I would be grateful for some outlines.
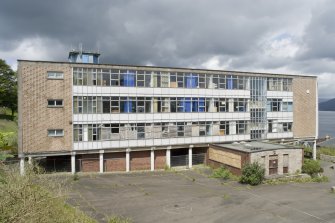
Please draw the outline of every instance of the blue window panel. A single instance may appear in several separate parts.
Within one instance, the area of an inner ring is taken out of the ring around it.
[[[192,101],[192,112],[198,112],[199,108],[198,107],[198,98],[193,98]]]
[[[124,112],[127,113],[131,113],[132,111],[132,102],[133,104],[132,100],[127,100],[129,101],[125,101],[124,104]]]
[[[87,55],[83,54],[82,57],[82,62],[85,63],[89,63],[89,55]]]
[[[227,89],[233,89],[233,81],[232,76],[228,76],[230,77],[227,77]]]
[[[198,84],[198,77],[191,74],[190,73],[187,77],[186,75],[186,88],[196,88]]]
[[[199,112],[205,112],[205,98],[199,98]]]
[[[187,112],[191,112],[192,111],[191,106],[191,98],[185,98],[184,105],[184,111]]]
[[[127,72],[124,76],[124,86],[135,86],[135,74],[131,72],[127,71]]]
[[[94,64],[98,64],[98,56],[93,56],[93,62]]]

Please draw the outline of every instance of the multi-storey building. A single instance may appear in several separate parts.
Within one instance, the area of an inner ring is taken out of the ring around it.
[[[203,162],[202,154],[206,153],[209,144],[253,140],[315,140],[318,131],[317,106],[317,77],[311,76],[229,71],[163,67],[98,64],[99,54],[71,51],[69,57],[69,62],[35,61],[19,60],[18,67],[19,97],[19,156],[23,159],[27,157],[45,157],[57,164],[72,167],[72,171],[104,171],[146,169],[152,170],[186,161],[190,167],[192,162]]]

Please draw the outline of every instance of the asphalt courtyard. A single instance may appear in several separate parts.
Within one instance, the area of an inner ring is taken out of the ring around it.
[[[148,172],[141,173],[89,175],[81,176],[79,180],[73,183],[70,195],[70,203],[76,206],[101,222],[106,222],[106,216],[119,215],[131,218],[133,222],[248,222],[252,223],[271,222],[302,222],[306,223],[323,222],[335,222],[335,193],[330,192],[331,186],[335,186],[335,170],[329,169],[330,162],[325,167],[325,174],[330,176],[330,182],[324,183],[293,183],[277,185],[263,185],[254,187],[242,185],[235,182],[225,182],[208,177],[205,170]]]

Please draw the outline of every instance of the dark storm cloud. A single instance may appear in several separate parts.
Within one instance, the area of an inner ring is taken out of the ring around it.
[[[290,73],[319,74],[326,73],[327,77],[319,80],[331,80],[329,73],[335,73],[334,63],[335,51],[335,7],[331,0],[294,0],[290,1],[246,0],[126,0],[72,0],[59,0],[55,1],[39,0],[3,0],[0,6],[0,55],[11,63],[17,59],[66,60],[68,51],[82,43],[86,50],[100,50],[102,63],[111,63],[166,66],[172,66],[238,70],[267,71]],[[322,89],[321,94],[331,95],[333,90]]]
[[[271,26],[271,15],[279,15],[285,4],[277,4],[276,7],[266,1],[258,1],[264,7],[248,6],[246,1],[156,1],[55,1],[7,1],[2,4],[0,11],[1,37],[1,48],[8,50],[16,46],[18,42],[26,38],[38,36],[42,38],[54,39],[60,41],[63,45],[68,47],[82,43],[86,49],[95,49],[99,47],[103,53],[103,60],[107,62],[124,63],[153,63],[151,64],[189,66],[193,60],[202,60],[211,55],[240,55],[248,51],[264,33],[268,32]]]

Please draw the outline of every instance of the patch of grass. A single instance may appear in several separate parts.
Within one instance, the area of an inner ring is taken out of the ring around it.
[[[331,156],[335,156],[335,149],[333,148],[322,147],[317,149],[317,153]]]
[[[211,176],[212,178],[216,178],[226,180],[231,179],[233,175],[226,167],[222,166],[218,168],[213,170],[213,172]]]
[[[0,119],[0,131],[3,132],[17,132],[18,128],[18,126],[16,122],[9,120],[4,119]]]
[[[85,223],[95,223],[96,221],[86,215],[78,209],[67,204],[66,203],[66,181],[63,181],[59,178],[52,178],[42,174],[40,174],[42,170],[37,166],[29,165],[25,168],[25,176],[20,176],[17,165],[7,166],[0,164],[0,211],[0,222],[32,223],[37,222],[42,222],[49,223],[53,222],[60,223],[76,222]]]
[[[114,216],[108,219],[108,223],[130,223],[133,221],[129,218],[128,218],[121,216]]]
[[[316,182],[318,183],[327,182],[329,181],[328,177],[324,176],[317,177],[311,178],[313,177],[302,177],[296,176],[298,177],[286,177],[274,179],[265,180],[264,183],[265,184],[276,185],[280,184],[293,183],[307,183]]]

